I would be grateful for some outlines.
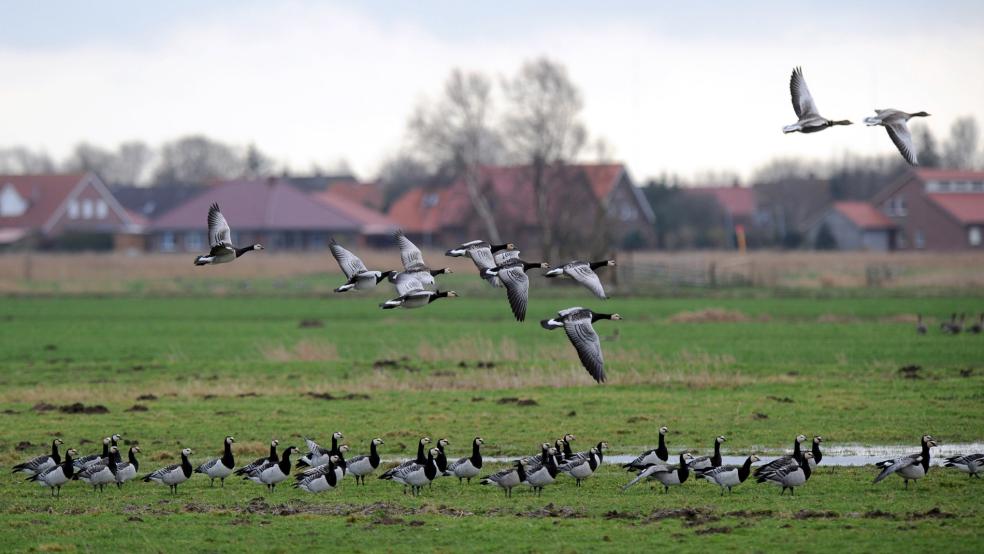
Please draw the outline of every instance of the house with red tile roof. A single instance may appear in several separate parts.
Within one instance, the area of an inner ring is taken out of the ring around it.
[[[896,224],[874,206],[866,202],[853,201],[849,202],[836,202],[812,223],[808,226],[806,234],[806,245],[823,249],[882,251],[893,250],[895,241]]]
[[[643,195],[633,183],[625,167],[620,164],[597,164],[593,165],[568,165],[545,168],[543,181],[547,194],[547,210],[555,235],[563,234],[563,239],[573,244],[588,244],[602,238],[605,247],[620,245],[628,240],[643,244],[652,244],[654,213]],[[411,189],[392,204],[387,215],[411,237],[425,245],[443,246],[485,237],[484,226],[473,209],[465,182],[460,178],[449,186]],[[501,235],[529,250],[537,250],[540,244],[541,223],[538,216],[533,187],[534,175],[531,166],[486,166],[479,169],[479,186],[491,206]]]
[[[123,207],[94,173],[80,173],[75,174],[17,175],[0,175],[0,246],[29,241],[32,245],[49,248],[80,249],[108,249],[113,247],[115,237],[119,235],[140,233],[141,221]]]
[[[900,250],[928,250],[937,251],[984,250],[984,171],[976,171],[918,168],[907,173],[881,191],[870,202],[897,226],[896,242],[895,247]]]

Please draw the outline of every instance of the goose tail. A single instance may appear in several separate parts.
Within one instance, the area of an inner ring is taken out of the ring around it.
[[[194,265],[201,266],[211,264],[214,258],[210,256],[201,255],[196,257],[194,261]]]
[[[878,117],[868,117],[864,118],[864,123],[868,126],[873,126],[881,124],[881,119]]]
[[[548,271],[544,273],[544,276],[548,278],[560,277],[563,273],[563,267],[558,267]]]
[[[547,319],[545,320],[541,320],[540,324],[544,329],[551,330],[558,328],[563,327],[563,323],[554,319]]]
[[[783,133],[787,134],[789,133],[796,132],[801,130],[799,123],[794,124],[788,125],[783,127]]]

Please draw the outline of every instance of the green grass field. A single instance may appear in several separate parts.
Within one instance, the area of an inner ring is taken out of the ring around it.
[[[464,455],[476,433],[486,438],[486,455],[519,456],[570,431],[579,450],[606,439],[613,454],[632,454],[655,444],[657,427],[667,424],[671,449],[707,449],[714,435],[725,434],[727,454],[787,448],[797,433],[824,435],[827,444],[914,444],[927,432],[949,443],[984,440],[984,336],[915,335],[913,313],[935,318],[957,311],[975,313],[984,307],[981,297],[906,298],[901,295],[780,296],[751,290],[719,297],[590,299],[574,291],[552,291],[531,302],[526,324],[513,322],[504,298],[460,298],[437,303],[423,310],[383,312],[374,306],[382,297],[3,298],[0,304],[0,463],[5,468],[44,451],[53,435],[86,452],[96,451],[99,438],[115,432],[142,445],[142,470],[175,462],[180,447],[193,447],[195,462],[218,454],[224,435],[236,435],[240,460],[262,456],[271,437],[303,447],[303,435],[324,439],[339,429],[356,452],[364,452],[372,436],[384,438],[383,457],[411,457],[419,436],[450,437],[452,456]],[[976,551],[982,548],[980,501],[984,482],[938,468],[909,492],[894,478],[872,486],[873,468],[822,468],[793,498],[779,497],[776,488],[746,483],[727,498],[705,482],[689,482],[663,496],[642,485],[620,493],[627,476],[621,469],[606,466],[579,491],[566,477],[537,499],[523,489],[507,500],[499,491],[444,478],[418,499],[403,496],[399,486],[372,478],[363,490],[348,479],[341,489],[318,497],[287,488],[268,495],[259,485],[236,481],[214,490],[198,475],[171,498],[165,487],[134,482],[100,495],[74,482],[54,501],[44,489],[5,472],[0,484],[4,550],[231,550],[289,551],[304,547],[356,550],[490,551],[689,550],[711,546],[729,551],[794,549]],[[597,386],[580,366],[562,331],[541,330],[536,321],[572,304],[621,313],[624,321],[599,323],[610,383]],[[107,407],[108,414],[72,414],[57,408],[78,402]],[[921,368],[909,376],[898,369],[914,365]]]

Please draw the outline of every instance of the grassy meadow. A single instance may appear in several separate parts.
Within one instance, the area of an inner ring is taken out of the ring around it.
[[[384,438],[383,457],[412,457],[418,436],[449,437],[451,456],[466,455],[473,435],[485,437],[487,455],[519,456],[567,432],[577,434],[577,450],[606,439],[615,454],[634,454],[655,444],[658,426],[667,425],[670,450],[708,450],[714,435],[727,435],[726,455],[787,449],[797,433],[824,435],[827,444],[913,444],[926,432],[950,443],[984,440],[984,336],[943,336],[934,326],[940,315],[984,310],[984,298],[967,292],[918,297],[897,292],[777,293],[758,289],[598,301],[575,289],[535,290],[526,324],[513,322],[505,299],[492,294],[443,300],[419,311],[381,311],[376,306],[384,294],[342,296],[327,294],[289,295],[227,291],[223,296],[29,296],[0,298],[0,465],[4,468],[46,451],[54,435],[86,453],[98,450],[99,438],[115,432],[142,446],[141,471],[176,462],[180,447],[194,448],[193,462],[219,454],[223,436],[234,435],[240,461],[262,456],[271,437],[303,447],[304,435],[325,441],[338,429],[358,454],[375,435]],[[284,487],[269,495],[260,485],[233,480],[214,490],[198,475],[171,497],[165,487],[136,482],[99,494],[76,482],[64,488],[60,499],[6,471],[0,481],[0,513],[5,551],[175,550],[208,551],[288,551],[306,547],[367,551],[616,551],[718,549],[730,551],[830,548],[846,551],[930,549],[947,552],[981,550],[983,481],[937,469],[908,492],[895,477],[873,487],[874,468],[823,468],[793,497],[779,497],[775,487],[746,483],[724,498],[708,483],[690,481],[664,495],[643,485],[621,493],[628,476],[617,467],[605,466],[579,490],[565,477],[538,498],[519,488],[511,500],[491,489],[443,478],[419,498],[404,497],[398,485],[370,478],[363,489],[348,479],[340,490],[317,496]],[[582,368],[562,331],[546,332],[536,322],[574,304],[622,314],[624,321],[598,323],[610,382],[597,386]],[[106,407],[107,413],[68,413],[60,408],[77,403]],[[914,333],[915,313],[925,313],[932,328],[926,337]],[[456,275],[451,285],[469,291],[463,277]]]

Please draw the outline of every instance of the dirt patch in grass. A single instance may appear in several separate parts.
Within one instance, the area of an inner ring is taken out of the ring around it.
[[[86,405],[80,402],[78,402],[68,405],[59,406],[58,410],[63,413],[76,414],[104,414],[109,413],[110,410],[106,407],[102,405]]]
[[[503,397],[496,401],[497,404],[514,404],[518,406],[535,406],[539,405],[537,401],[533,399],[522,399],[515,397]]]
[[[712,510],[701,508],[687,508],[665,509],[659,509],[655,510],[643,520],[643,523],[653,523],[668,519],[681,519],[686,526],[693,526],[700,525],[716,521],[720,519]]]
[[[939,507],[935,507],[925,512],[913,512],[908,515],[908,520],[937,519],[951,519],[957,517],[955,514],[942,511]]]
[[[738,311],[721,308],[709,308],[700,310],[679,312],[670,317],[668,322],[675,323],[710,323],[733,322],[747,322],[751,320],[746,314]]]
[[[719,527],[709,527],[697,529],[694,533],[697,535],[720,534],[728,534],[732,532],[734,528],[725,526]]]
[[[312,398],[329,401],[336,400],[368,400],[371,398],[368,394],[358,393],[350,393],[340,396],[335,396],[329,393],[308,392],[304,395]]]
[[[555,506],[552,502],[539,509],[524,512],[518,512],[515,516],[527,518],[562,518],[566,519],[581,518],[587,517],[583,511],[571,507],[563,506]]]
[[[147,406],[139,404],[135,404],[123,411],[128,412],[146,412],[150,410]]]
[[[817,511],[804,509],[794,513],[792,517],[797,520],[812,519],[819,519],[838,518],[839,514],[832,511]]]
[[[298,361],[335,361],[339,359],[337,349],[333,343],[305,339],[298,342],[291,347],[283,345],[267,345],[260,347],[260,352],[266,360],[279,363]]]

